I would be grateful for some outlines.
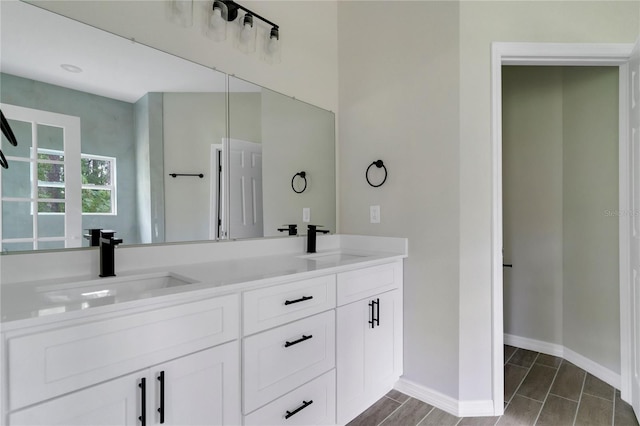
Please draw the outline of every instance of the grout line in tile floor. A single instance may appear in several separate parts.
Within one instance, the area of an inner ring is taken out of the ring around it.
[[[544,401],[543,401],[537,416],[534,422],[534,426],[537,423],[544,408],[546,404],[548,398],[551,393],[551,389],[552,389],[557,377],[560,370],[560,366],[562,365],[562,361],[558,366],[555,373],[551,383],[549,386],[549,389],[545,396]]]
[[[612,423],[611,421],[612,426],[615,426],[615,422],[616,404],[616,390],[614,387],[613,392],[613,402],[612,419]]]
[[[575,414],[574,417],[573,426],[575,426],[575,425],[582,401],[582,397],[584,392],[584,389],[588,373],[585,373],[585,377],[584,377],[582,386],[581,391],[579,396]]]

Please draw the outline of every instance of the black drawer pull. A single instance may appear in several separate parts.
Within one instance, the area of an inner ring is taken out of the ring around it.
[[[303,296],[302,298],[294,300],[286,300],[284,303],[284,305],[288,305],[305,301],[313,299],[313,296]]]
[[[380,326],[379,325],[380,310],[379,309],[379,298],[375,299],[377,300],[372,300],[368,305],[371,309],[370,314],[371,320],[367,322],[371,325],[371,328],[375,328],[376,325]]]
[[[161,371],[157,379],[160,383],[160,406],[157,410],[160,416],[160,424],[164,424],[165,420],[165,372]]]
[[[308,335],[308,336],[303,335],[302,338],[299,339],[292,342],[286,341],[284,347],[289,347],[297,344],[312,338],[313,337],[312,335]]]
[[[307,407],[313,403],[313,400],[305,401],[303,399],[303,404],[299,407],[297,408],[293,411],[286,411],[285,419],[288,419],[299,412]]]
[[[146,379],[141,377],[141,381],[138,385],[141,390],[141,414],[138,418],[141,422],[141,426],[146,426]]]

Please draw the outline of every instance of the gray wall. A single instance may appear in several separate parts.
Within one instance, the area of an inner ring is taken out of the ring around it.
[[[620,374],[620,338],[618,228],[618,157],[618,71],[616,67],[602,68],[573,68],[565,70],[564,81],[563,181],[564,203],[563,208],[564,266],[563,325],[565,346],[615,372]]]
[[[118,234],[127,244],[139,242],[136,209],[136,191],[133,105],[128,103],[6,74],[1,74],[0,97],[1,102],[29,108],[37,109],[80,117],[81,121],[81,153],[116,157],[118,186],[117,191],[118,214],[114,216],[100,215],[83,215],[82,228],[91,228],[95,227],[116,230]]]
[[[165,213],[167,242],[198,240],[209,240],[210,204],[210,156],[211,144],[221,144],[226,130],[225,93],[163,93],[164,133]],[[203,173],[205,178],[189,177],[169,178],[168,173]]]
[[[136,144],[136,158],[137,208],[140,237],[140,243],[156,243],[165,241],[164,188],[165,177],[163,164],[164,160],[163,141],[163,93],[148,93],[134,104]]]
[[[563,67],[503,67],[503,222],[504,262],[514,264],[513,269],[504,269],[504,333],[562,345],[563,315],[563,94]]]
[[[307,234],[306,223],[302,223],[302,208],[309,207],[311,214],[311,224],[321,225],[332,233],[336,233],[335,160],[335,121],[333,113],[268,90],[262,90],[262,101],[263,184],[264,192],[264,236],[279,236],[286,235],[276,230],[286,224],[298,224],[298,234]],[[301,170],[307,173],[307,189],[299,194],[294,192],[291,187],[291,178]]]
[[[503,67],[503,182],[505,262],[513,262],[514,268],[504,272],[504,321],[505,333],[564,346],[616,373],[620,372],[618,248],[618,222],[616,213],[618,204],[618,70],[614,67]]]
[[[454,398],[458,397],[459,362],[459,319],[468,313],[459,310],[459,126],[459,47],[458,2],[394,2],[392,7],[386,2],[347,2],[338,3],[339,52],[339,158],[340,194],[339,217],[341,233],[408,237],[410,254],[404,265],[404,378]],[[390,172],[387,182],[379,188],[369,187],[364,176],[367,166],[381,158]],[[381,205],[381,224],[369,224],[369,205]]]

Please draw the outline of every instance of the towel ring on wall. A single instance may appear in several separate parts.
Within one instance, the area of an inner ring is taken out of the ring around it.
[[[203,178],[204,176],[204,174],[200,173],[196,174],[192,174],[176,173],[171,173],[168,175],[174,178],[181,176],[196,177]]]
[[[387,170],[382,160],[377,160],[373,162],[368,166],[368,167],[365,174],[366,179],[369,185],[373,187],[378,187],[382,186],[385,182],[387,178],[388,174]],[[369,172],[372,166],[374,166],[374,165],[378,168],[383,168],[384,170],[384,177],[381,183],[377,184],[377,185],[372,183],[369,179]]]
[[[307,187],[306,171],[302,171],[297,173],[293,176],[291,183],[291,186],[294,192],[299,193],[301,193],[305,191]],[[299,176],[300,176],[300,178],[304,180],[304,186],[301,191],[297,191],[294,185],[295,178]]]

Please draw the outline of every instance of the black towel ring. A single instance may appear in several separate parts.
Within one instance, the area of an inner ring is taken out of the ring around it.
[[[387,178],[388,173],[386,168],[382,160],[377,160],[373,162],[368,166],[368,167],[365,174],[366,179],[369,185],[373,187],[378,187],[382,186],[385,182]],[[384,170],[384,178],[381,183],[380,183],[376,185],[371,183],[369,179],[369,174],[370,168],[375,165],[378,168],[383,168]]]
[[[301,193],[305,191],[307,187],[306,171],[302,171],[297,173],[293,176],[291,183],[291,186],[294,192],[299,193]],[[294,185],[294,181],[297,176],[300,176],[304,181],[304,186],[301,191],[297,191]]]

